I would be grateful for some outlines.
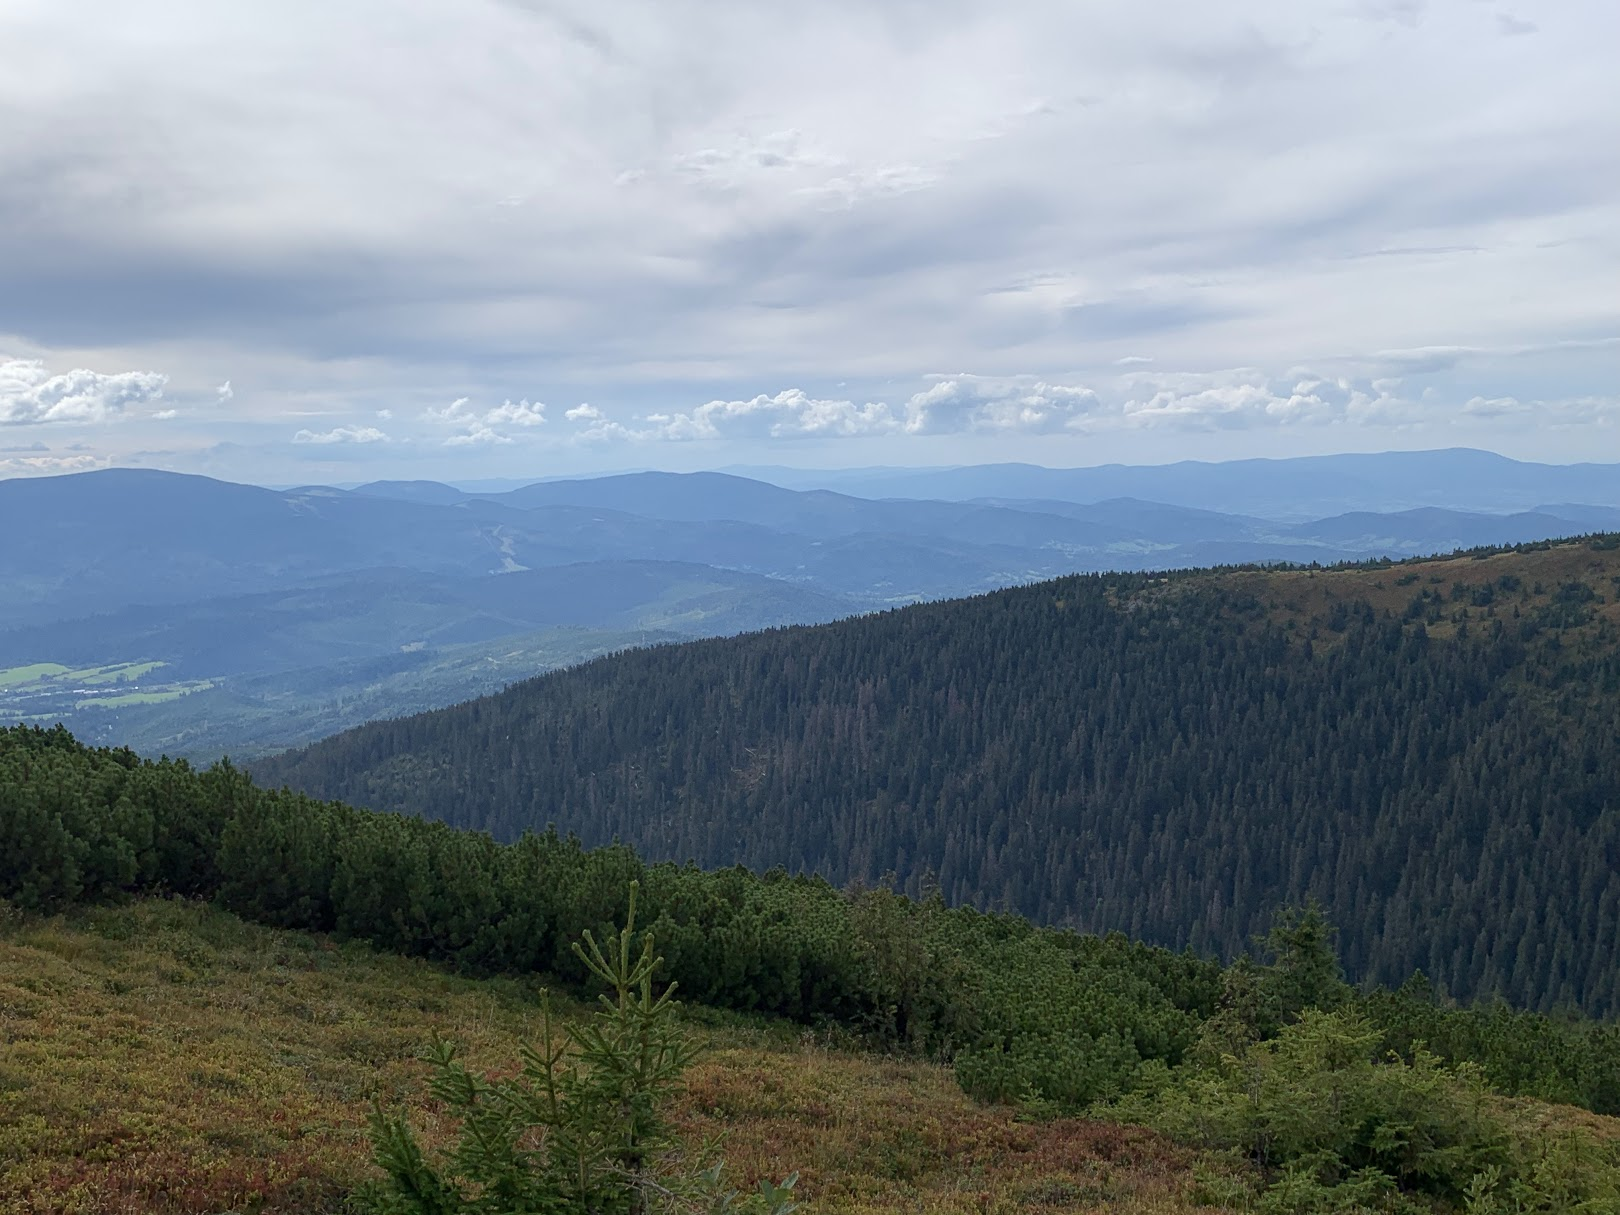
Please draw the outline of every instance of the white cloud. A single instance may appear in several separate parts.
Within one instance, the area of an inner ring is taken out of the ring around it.
[[[444,447],[465,447],[491,445],[506,445],[514,443],[514,439],[480,423],[473,422],[467,431],[449,437],[444,440]]]
[[[422,417],[430,423],[460,427],[462,433],[449,436],[442,442],[445,447],[461,447],[511,444],[516,441],[509,435],[494,428],[503,425],[531,428],[545,424],[546,405],[541,402],[531,402],[525,399],[515,403],[508,399],[501,405],[481,413],[472,407],[470,398],[461,397],[442,409],[429,408]]]
[[[545,404],[539,402],[531,403],[525,399],[515,404],[509,400],[486,413],[483,418],[484,425],[510,424],[525,427],[531,427],[545,424]]]
[[[331,445],[362,445],[389,441],[389,436],[381,430],[372,427],[340,426],[328,431],[318,433],[304,428],[296,432],[292,441],[298,444]]]
[[[896,409],[884,403],[817,398],[798,388],[742,400],[712,401],[688,410],[650,413],[621,424],[588,405],[568,411],[568,418],[588,426],[575,437],[594,441],[777,440],[846,437],[1028,436],[1103,435],[1150,431],[1166,433],[1269,431],[1338,426],[1391,429],[1521,420],[1547,425],[1607,425],[1620,419],[1620,399],[1593,396],[1527,401],[1512,396],[1447,398],[1431,389],[1409,394],[1403,378],[1316,372],[1306,367],[1271,373],[1249,367],[1210,372],[1127,372],[1093,384],[1055,383],[1033,376],[940,375]]]
[[[94,470],[111,466],[110,458],[88,454],[77,454],[69,456],[0,457],[0,476],[47,476]]]
[[[155,420],[171,420],[178,417],[178,410],[170,408],[157,411],[150,415]]]
[[[787,389],[770,396],[759,395],[747,400],[713,400],[685,412],[645,414],[645,436],[679,440],[742,437],[775,439],[867,435],[896,432],[901,426],[886,403],[869,403],[860,406],[848,400],[814,398],[799,389]]]
[[[225,403],[230,401],[235,396],[231,381],[228,379],[216,388],[216,398],[219,403]]]
[[[97,373],[83,368],[52,375],[39,360],[12,360],[0,362],[0,424],[79,423],[100,423],[118,417],[129,406],[159,399],[168,377],[150,372]]]
[[[565,418],[570,422],[587,421],[600,421],[604,416],[599,409],[588,403],[582,403],[565,411]]]
[[[1399,379],[1357,380],[1341,376],[1319,376],[1301,368],[1282,376],[1241,368],[1222,372],[1161,376],[1138,374],[1126,377],[1119,414],[1131,426],[1208,430],[1236,430],[1339,423],[1399,425],[1420,419],[1423,406],[1395,395]]]
[[[1097,393],[1087,386],[1052,384],[1040,380],[998,379],[964,375],[941,379],[931,387],[910,397],[905,408],[905,431],[912,434],[936,434],[974,432],[1043,434],[1077,429],[1103,408]]]

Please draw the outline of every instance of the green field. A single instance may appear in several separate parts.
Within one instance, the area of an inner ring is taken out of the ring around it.
[[[168,664],[157,661],[129,661],[77,668],[51,662],[42,662],[0,670],[0,687],[14,691],[30,690],[49,691],[72,685],[103,686],[135,682]]]
[[[152,691],[134,692],[102,697],[81,698],[77,703],[76,708],[115,708],[136,705],[151,705],[169,702],[214,687],[213,681],[199,680],[163,686]]]
[[[169,664],[149,659],[76,667],[54,662],[41,662],[0,670],[0,712],[9,719],[44,724],[70,718],[76,711],[90,709],[101,711],[165,704],[214,687],[212,679],[165,680],[160,672]]]
[[[60,664],[50,663],[36,663],[29,665],[0,670],[0,688],[7,688],[42,682],[71,673],[71,669]]]

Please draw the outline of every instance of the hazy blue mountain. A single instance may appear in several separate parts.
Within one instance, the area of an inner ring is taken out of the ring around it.
[[[388,694],[430,708],[435,680],[447,700],[486,680],[647,638],[717,635],[995,589],[1079,571],[1136,570],[1284,561],[1328,563],[1574,534],[1617,525],[1620,507],[1602,501],[1495,514],[1427,506],[1384,512],[1343,509],[1296,521],[1210,509],[1195,500],[1241,483],[1251,502],[1276,504],[1275,494],[1390,495],[1413,460],[1446,463],[1450,485],[1471,468],[1486,495],[1493,484],[1552,503],[1596,487],[1615,470],[1594,466],[1576,474],[1464,452],[1155,468],[1058,470],[1003,465],[951,470],[852,470],[843,482],[937,488],[964,496],[870,498],[831,489],[798,490],[730,474],[646,472],[480,488],[410,480],[272,490],[150,470],[120,470],[0,483],[0,715],[101,714],[112,701],[129,736],[245,748],[340,720],[350,725],[360,703],[386,714]],[[1187,499],[1163,501],[1111,492],[1133,483]],[[6,672],[43,663],[55,672],[25,679]],[[504,638],[543,637],[543,643],[499,651]]]
[[[468,495],[461,490],[442,483],[428,480],[407,481],[376,481],[356,486],[350,491],[358,495],[439,505],[452,505],[463,501]]]
[[[758,575],[679,562],[596,562],[469,579],[391,568],[331,576],[279,591],[204,599],[195,603],[130,606],[111,613],[0,632],[0,670],[45,661],[84,667],[113,660],[162,661],[168,678],[190,679],[253,674],[379,657],[411,649],[443,649],[549,628],[588,628],[613,631],[657,630],[686,635],[719,634],[847,616],[861,606],[830,594]]]
[[[142,470],[109,470],[68,476],[0,481],[0,520],[27,520],[26,526],[0,527],[0,623],[20,623],[53,619],[139,603],[168,603],[281,587],[313,577],[370,567],[394,565],[472,577],[502,568],[504,539],[496,521],[471,511],[376,499],[323,488],[283,492],[176,474]],[[558,560],[580,560],[570,552]]]
[[[739,477],[717,473],[639,473],[585,480],[545,482],[485,499],[504,506],[528,509],[565,506],[611,509],[649,518],[688,522],[747,521],[789,533],[819,537],[863,535],[942,536],[972,543],[1037,547],[1056,545],[1095,548],[1134,537],[1130,527],[993,504],[911,500],[871,500],[823,490],[794,491]]]
[[[974,503],[1023,512],[1053,515],[1125,531],[1137,538],[1173,545],[1213,541],[1248,541],[1263,539],[1286,543],[1290,530],[1268,520],[1124,497],[1085,504],[1051,499],[975,499]]]
[[[1517,461],[1492,453],[1468,449],[1375,453],[1209,463],[1192,461],[1156,466],[1105,465],[1091,468],[1055,469],[1026,464],[1000,464],[921,470],[877,469],[815,474],[802,470],[755,469],[756,476],[805,488],[818,485],[859,496],[946,499],[1056,499],[1087,503],[1122,497],[1298,522],[1353,511],[1393,512],[1428,506],[1499,513],[1530,509],[1552,500],[1620,507],[1620,464],[1545,465]]]
[[[1620,531],[1620,507],[1572,503],[1542,504],[1534,508],[1535,513],[1553,516],[1596,531]]]
[[[1430,553],[1496,544],[1529,542],[1567,535],[1582,530],[1581,526],[1547,512],[1524,512],[1501,516],[1474,514],[1438,508],[1422,508],[1392,513],[1353,512],[1293,527],[1292,534],[1321,543],[1415,553]]]

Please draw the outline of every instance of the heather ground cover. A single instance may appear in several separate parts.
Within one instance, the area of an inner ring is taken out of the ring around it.
[[[340,1211],[347,1190],[373,1173],[364,1124],[373,1096],[406,1107],[431,1138],[446,1131],[424,1094],[420,1049],[436,1032],[460,1041],[471,1064],[496,1071],[512,1066],[519,1042],[540,1033],[533,983],[460,978],[434,966],[307,934],[262,928],[190,901],[151,900],[124,907],[89,909],[49,919],[8,916],[0,939],[0,1213],[36,1215],[194,1215],[238,1210],[287,1215]],[[689,1073],[675,1121],[692,1144],[723,1135],[723,1153],[738,1185],[797,1168],[807,1211],[856,1213],[1068,1211],[1179,1212],[1198,1209],[1191,1152],[1146,1129],[1078,1119],[1038,1121],[966,1098],[947,1067],[860,1051],[805,1028],[692,1011],[692,1028],[710,1047]],[[553,996],[555,1009],[576,1016],[580,1007]]]

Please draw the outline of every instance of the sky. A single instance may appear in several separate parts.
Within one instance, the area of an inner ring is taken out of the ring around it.
[[[4,0],[0,24],[0,477],[144,465],[269,484],[547,476],[654,467],[941,465],[1021,459],[1056,466],[1469,446],[1550,462],[1620,461],[1620,13],[1613,0],[999,0],[826,0],[819,4],[721,0],[319,0]]]

